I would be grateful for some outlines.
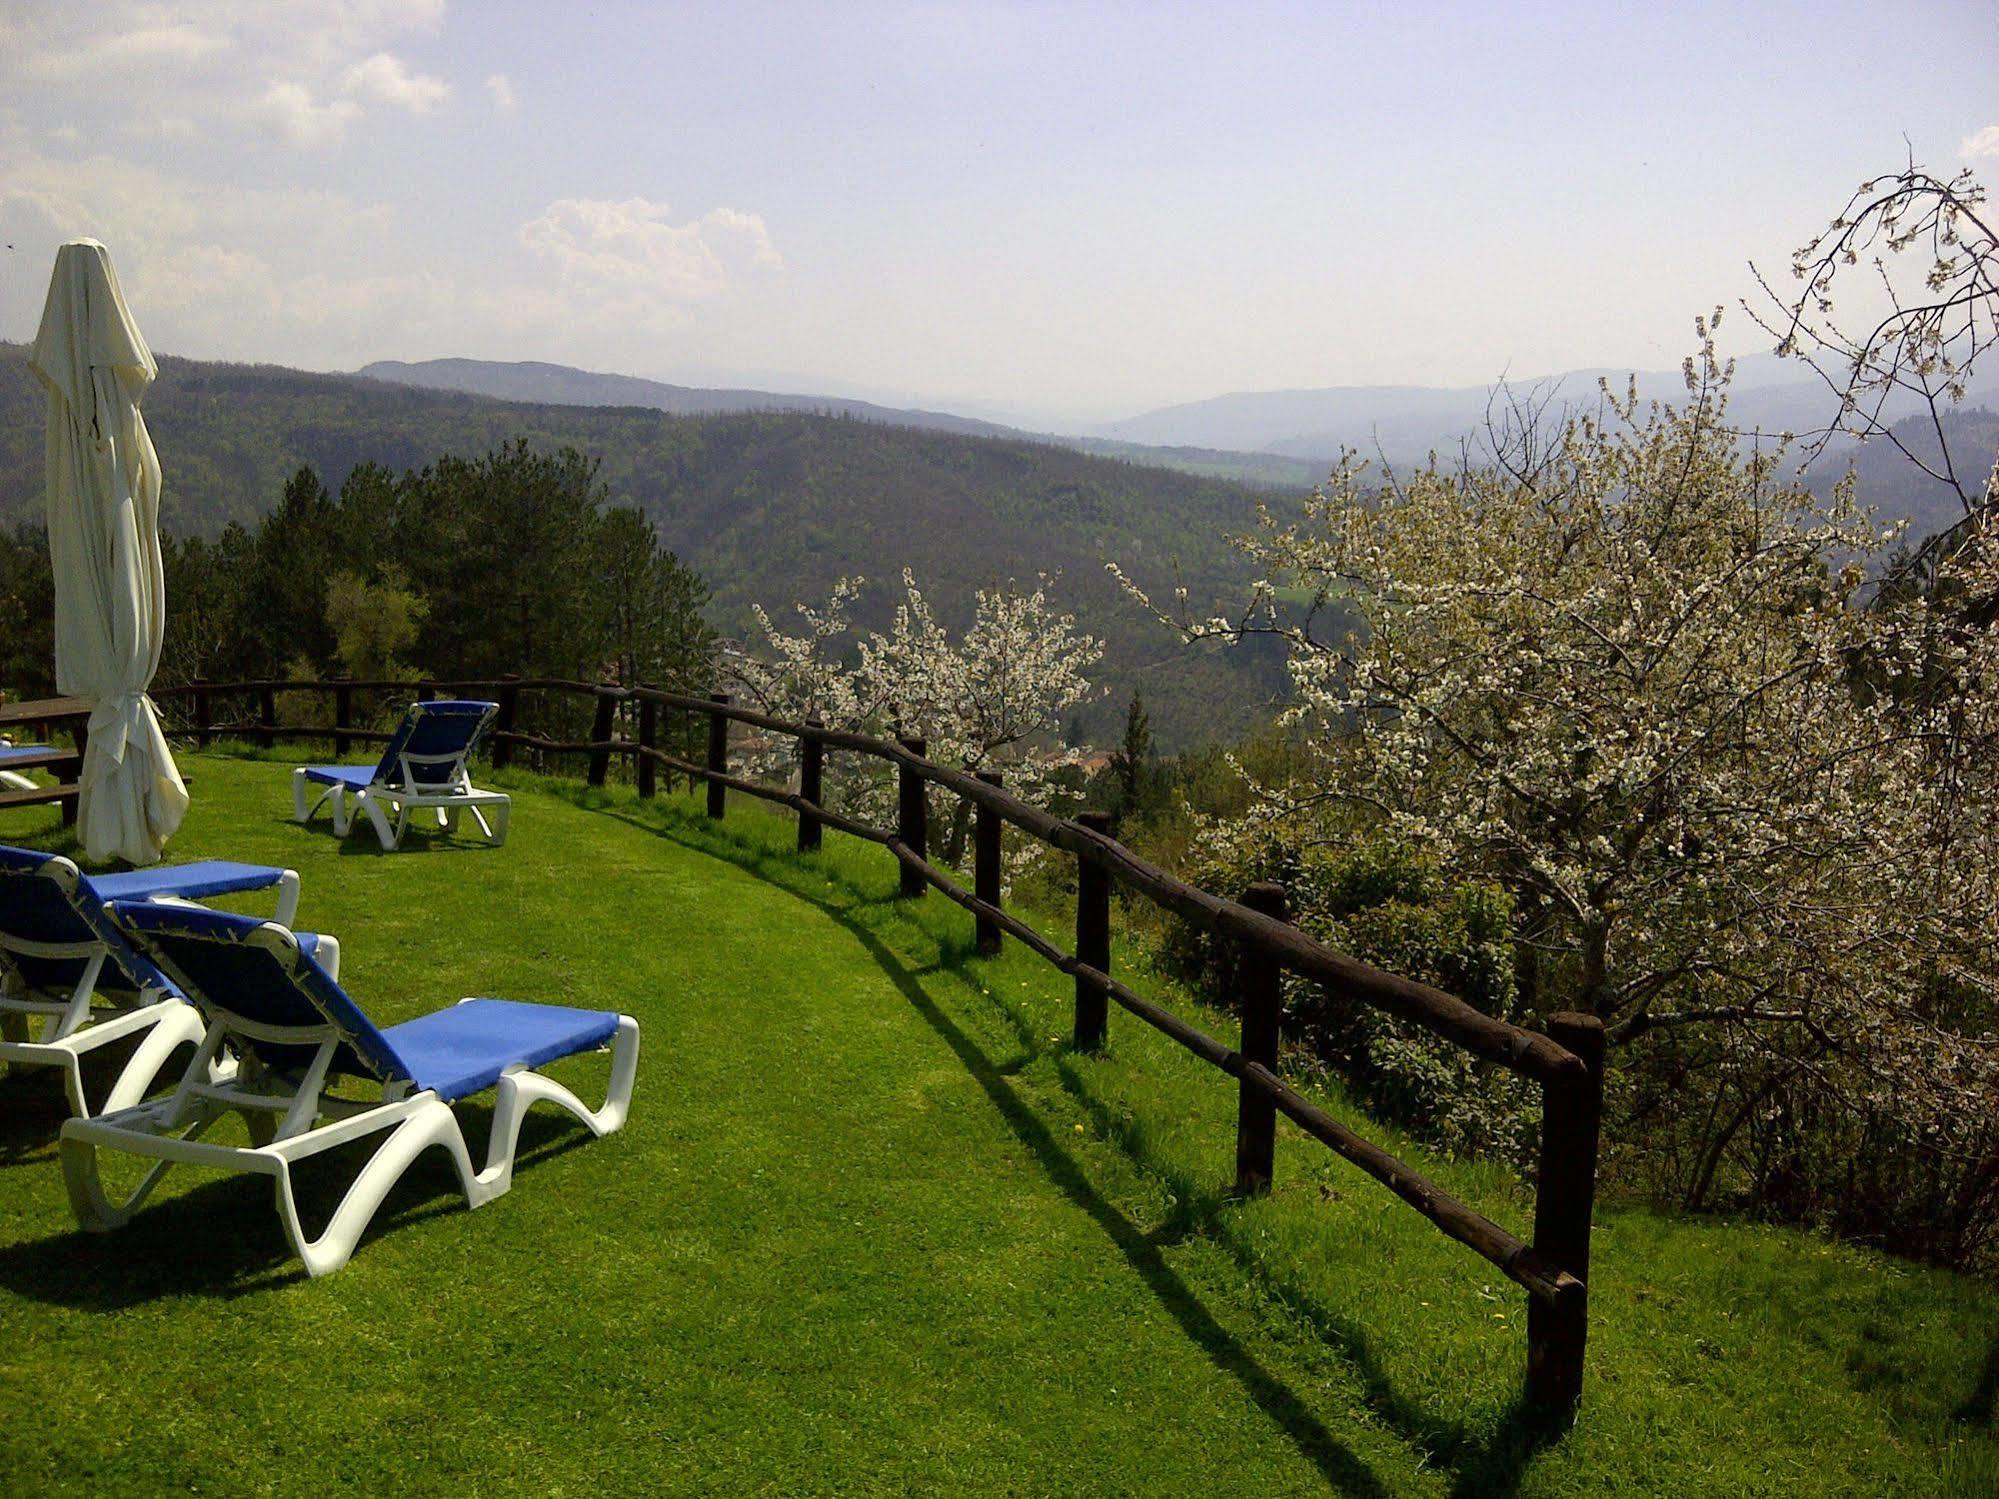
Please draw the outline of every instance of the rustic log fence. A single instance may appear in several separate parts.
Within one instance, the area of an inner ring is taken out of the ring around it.
[[[1274,1178],[1277,1114],[1380,1182],[1441,1230],[1523,1287],[1529,1296],[1527,1394],[1535,1405],[1564,1416],[1574,1412],[1582,1390],[1591,1228],[1603,1098],[1603,1028],[1592,1016],[1553,1015],[1546,1035],[1491,1016],[1432,986],[1384,972],[1314,940],[1289,922],[1283,889],[1254,885],[1237,902],[1187,884],[1118,843],[1101,813],[1063,819],[1010,795],[998,776],[933,764],[921,739],[882,740],[813,723],[793,723],[711,697],[555,679],[506,678],[475,681],[273,681],[193,684],[154,690],[156,701],[192,703],[192,722],[177,729],[203,746],[226,734],[272,744],[283,738],[378,744],[390,735],[354,725],[354,693],[483,695],[501,704],[488,744],[494,765],[506,766],[519,751],[584,757],[589,785],[603,785],[613,758],[630,759],[640,796],[655,795],[659,770],[705,784],[707,816],[722,819],[729,791],[790,807],[798,814],[798,848],[817,850],[826,827],[885,847],[898,860],[900,891],[913,898],[934,888],[975,916],[977,952],[997,954],[1006,935],[1075,980],[1074,1043],[1086,1051],[1105,1043],[1111,1002],[1238,1081],[1237,1192],[1265,1192]],[[1278,1073],[1282,975],[1285,970],[1410,1022],[1541,1085],[1543,1103],[1533,1238],[1526,1242],[1362,1137],[1291,1088]],[[1125,986],[1111,974],[1111,895],[1119,886],[1238,946],[1242,1037],[1233,1049]],[[1002,907],[1000,846],[1004,824],[1076,858],[1078,899],[1073,954]],[[825,805],[826,755],[835,749],[891,764],[897,776],[896,828],[875,828]],[[967,890],[928,857],[928,786],[969,801],[973,810],[973,889]],[[792,791],[729,772],[728,737],[734,723],[797,741],[800,789]],[[521,728],[521,696],[532,692],[589,699],[595,707],[587,740],[556,740]],[[336,723],[306,728],[277,723],[276,694],[331,693]],[[698,763],[660,747],[662,720],[668,714],[706,716],[706,756]],[[215,721],[217,701],[255,701],[255,720]],[[637,738],[619,736],[620,710],[635,706]]]

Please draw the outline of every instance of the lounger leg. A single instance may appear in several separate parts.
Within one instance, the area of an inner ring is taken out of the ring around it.
[[[90,1139],[77,1137],[66,1127],[60,1139],[60,1152],[66,1187],[75,1219],[84,1230],[103,1233],[124,1227],[175,1162],[167,1159],[157,1160],[134,1191],[121,1203],[113,1205],[104,1193],[98,1168],[97,1145]],[[219,1117],[218,1112],[204,1108],[179,1138],[194,1141]]]
[[[158,1006],[164,1013],[151,1028],[115,1083],[104,1104],[104,1113],[114,1112],[137,1105],[151,1092],[162,1068],[176,1049],[183,1044],[199,1047],[204,1037],[204,1025],[193,1007],[174,999]],[[78,1117],[87,1117],[82,1110]]]
[[[503,845],[508,831],[511,807],[510,800],[502,800],[493,804],[492,808],[494,816],[489,827],[485,817],[475,809],[475,815],[479,816],[482,827],[486,829],[489,840],[495,847]]]
[[[394,851],[399,841],[400,825],[392,832],[388,819],[377,798],[364,790],[356,794],[356,806],[365,810],[372,824],[384,851]]]
[[[340,837],[344,838],[351,828],[352,818],[348,805],[347,792],[345,786],[334,786],[329,792],[332,801],[331,814],[335,832]]]
[[[417,1157],[433,1146],[443,1146],[452,1157],[470,1205],[476,1208],[495,1194],[485,1193],[472,1170],[469,1155],[456,1119],[441,1101],[403,1118],[359,1174],[317,1240],[305,1240],[291,1183],[289,1160],[275,1177],[277,1205],[286,1236],[311,1277],[323,1276],[341,1268],[348,1261],[379,1206]]]
[[[61,1064],[64,1076],[65,1090],[72,1117],[89,1118],[89,1110],[81,1073],[81,1056],[72,1050],[63,1056]]]
[[[304,768],[294,769],[292,784],[295,822],[305,823],[329,797],[333,798],[333,816],[337,833],[344,831],[340,793],[342,788],[337,785],[326,787],[308,806],[307,797],[311,784]]]
[[[506,1073],[499,1079],[486,1167],[478,1179],[493,1197],[502,1194],[510,1188],[520,1128],[528,1109],[536,1102],[554,1103],[584,1122],[598,1138],[620,1129],[627,1116],[637,1068],[640,1038],[638,1021],[624,1015],[611,1044],[611,1067],[606,1099],[602,1108],[592,1111],[567,1088],[535,1072],[523,1070]]]

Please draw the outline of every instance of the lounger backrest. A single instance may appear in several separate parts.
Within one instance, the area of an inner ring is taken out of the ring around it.
[[[138,954],[106,916],[105,904],[85,875],[68,858],[0,845],[0,967],[11,971],[29,991],[66,992],[78,982],[89,960],[101,945],[111,957],[98,974],[97,989],[121,992],[165,983],[153,966]]]
[[[275,1070],[285,1072],[307,1065],[329,1030],[342,1042],[332,1068],[385,1083],[409,1080],[411,1073],[388,1040],[287,929],[273,922],[203,908],[118,900],[108,906],[113,923],[212,1021],[222,1022],[234,1041]]]
[[[377,784],[406,789],[412,779],[417,787],[450,785],[464,777],[466,760],[498,710],[498,703],[472,700],[438,700],[413,702],[399,724],[375,769],[373,780]]]

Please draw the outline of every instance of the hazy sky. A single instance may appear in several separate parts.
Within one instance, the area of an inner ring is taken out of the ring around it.
[[[1999,8],[1991,1],[1768,5],[1610,4],[992,5],[359,3],[143,3],[0,0],[0,261],[0,338],[33,337],[56,243],[84,232],[108,242],[143,330],[162,352],[341,369],[381,357],[543,359],[698,384],[729,381],[1086,418],[1245,389],[1368,383],[1471,384],[1583,365],[1670,367],[1686,349],[1692,314],[1746,294],[1751,257],[1777,270],[1864,177],[1916,159],[1999,183]]]

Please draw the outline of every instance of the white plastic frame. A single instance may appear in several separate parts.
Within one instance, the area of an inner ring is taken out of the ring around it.
[[[295,821],[306,823],[321,804],[329,803],[335,835],[345,837],[351,829],[354,811],[366,812],[384,851],[398,850],[412,810],[435,809],[439,828],[455,832],[459,810],[470,810],[486,841],[496,847],[504,843],[510,820],[511,801],[507,794],[473,787],[462,755],[420,756],[399,755],[402,788],[375,782],[353,789],[353,809],[348,806],[348,784],[339,782],[324,786],[317,798],[307,803],[310,781],[308,767],[294,769],[292,785]],[[457,768],[448,782],[419,789],[413,766],[455,763]]]
[[[344,1267],[389,1191],[424,1151],[439,1146],[451,1156],[470,1209],[481,1207],[511,1189],[521,1123],[533,1103],[551,1102],[580,1119],[598,1138],[622,1128],[628,1114],[639,1054],[639,1023],[624,1015],[610,1044],[611,1064],[605,1103],[594,1111],[559,1083],[520,1066],[500,1076],[485,1167],[475,1170],[455,1113],[433,1090],[408,1094],[406,1084],[385,1084],[378,1102],[325,1097],[325,1075],[341,1040],[334,1028],[274,1028],[219,1011],[174,1094],[166,1100],[65,1123],[61,1136],[62,1165],[72,1209],[85,1230],[109,1231],[125,1225],[175,1163],[272,1177],[279,1218],[288,1242],[314,1279]],[[299,1218],[291,1177],[292,1163],[374,1133],[386,1136],[352,1182],[320,1235],[308,1240]],[[211,1067],[231,1034],[319,1046],[312,1061],[294,1082],[247,1063],[226,1079],[214,1078]],[[152,1159],[156,1163],[124,1201],[113,1204],[103,1190],[96,1155],[104,1148]],[[231,1111],[242,1116],[256,1144],[244,1147],[209,1144],[199,1137]]]

